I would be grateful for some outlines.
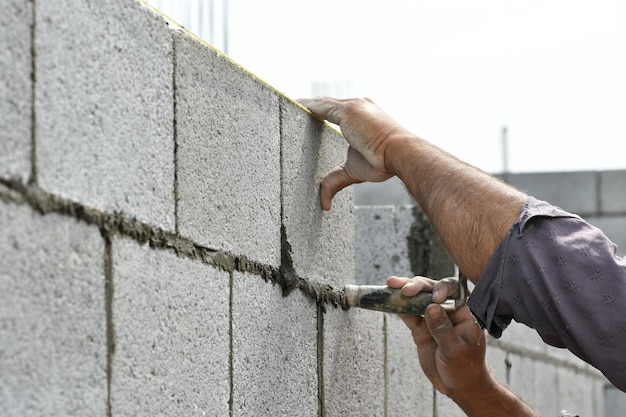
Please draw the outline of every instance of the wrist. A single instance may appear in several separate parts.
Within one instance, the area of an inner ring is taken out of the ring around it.
[[[421,156],[419,152],[416,154],[414,153],[425,141],[417,136],[403,130],[389,135],[386,141],[386,145],[384,155],[384,161],[386,170],[392,174],[401,177],[404,171],[412,165],[414,165],[419,162]],[[408,159],[412,162],[407,162]]]

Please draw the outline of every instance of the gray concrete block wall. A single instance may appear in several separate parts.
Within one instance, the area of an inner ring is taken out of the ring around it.
[[[19,205],[0,199],[0,228],[2,236],[0,240],[0,345],[0,408],[3,416],[76,415],[105,416],[107,399],[107,365],[106,326],[104,300],[104,245],[98,229],[68,217],[52,214],[44,217],[27,205]]]
[[[340,135],[198,39],[167,25],[166,20],[136,0],[104,2],[0,0],[3,11],[0,39],[7,45],[0,54],[0,130],[1,134],[0,173],[0,342],[0,408],[8,415],[135,415],[139,413],[229,415],[458,415],[458,407],[436,393],[420,371],[412,338],[397,317],[369,311],[341,309],[341,286],[357,281],[382,283],[390,275],[450,276],[454,268],[426,218],[412,207],[354,209],[352,189],[340,192],[330,213],[321,212],[317,187],[325,172],[343,159],[346,148]],[[525,388],[525,375],[506,364],[514,354],[534,360],[536,381],[549,380],[564,367],[555,396],[576,398],[603,387],[592,372],[551,353],[491,341],[490,362],[505,378]],[[591,394],[592,402],[575,404],[585,410],[599,410],[604,403]],[[604,201],[603,206],[615,218],[624,214]],[[619,175],[603,179],[609,193]],[[561,381],[580,381],[574,389]],[[547,363],[555,372],[540,371]]]

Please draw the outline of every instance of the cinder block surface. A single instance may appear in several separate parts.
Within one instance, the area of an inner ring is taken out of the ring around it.
[[[387,416],[391,417],[422,416],[430,416],[433,410],[434,388],[421,369],[418,358],[416,345],[413,341],[410,331],[397,316],[389,314],[386,317],[387,345],[387,379],[388,383],[387,392]]]
[[[105,416],[107,395],[107,358],[104,292],[103,241],[97,228],[91,227],[67,217],[51,214],[42,217],[28,207],[2,203],[0,199],[0,228],[2,235],[0,242],[0,349],[0,404],[2,416],[55,416],[78,415]]]
[[[36,64],[36,155],[39,185],[46,190],[106,211],[121,211],[142,221],[172,230],[174,226],[174,141],[173,137],[172,46],[171,34],[164,20],[137,1],[115,0],[100,2],[87,2],[80,0],[70,0],[62,2],[37,1],[35,42]]]
[[[353,191],[350,186],[334,196],[332,211],[322,212],[320,201],[320,182],[327,173],[345,160],[348,145],[340,134],[317,120],[304,110],[285,98],[281,98],[281,149],[283,222],[286,240],[289,246],[291,257],[295,271],[299,276],[338,287],[354,282],[354,216]]]
[[[516,322],[513,320],[506,329],[499,340],[517,348],[527,349],[532,352],[535,352],[540,354],[545,353],[547,345],[541,338],[535,330],[521,323]]]
[[[612,416],[619,416],[624,414],[624,410],[626,410],[626,393],[618,389],[609,383],[608,382],[604,388],[605,408],[605,414],[602,414],[607,417]]]
[[[354,191],[355,205],[361,206],[372,205],[416,205],[415,201],[401,180],[397,177],[393,177],[385,182],[377,183],[371,183],[369,182],[353,185]]]
[[[176,54],[176,113],[178,188],[178,213],[179,229],[182,234],[207,247],[243,254],[254,260],[275,266],[280,265],[280,135],[278,94],[208,46],[182,31],[178,31],[174,34]]]
[[[257,276],[235,272],[233,279],[232,353],[233,357],[233,416],[318,416],[317,333],[317,308],[315,302],[298,291],[294,291],[287,297],[283,297],[280,287],[267,283]]]
[[[492,373],[496,379],[500,382],[504,384],[508,384],[507,378],[508,374],[508,365],[507,353],[503,350],[498,347],[495,344],[489,343],[487,347],[486,354],[486,361]],[[490,336],[487,337],[491,338]]]
[[[626,214],[626,194],[624,191],[626,188],[626,170],[620,171],[607,171],[599,173],[601,191],[600,200],[601,212],[604,214]]]
[[[384,285],[387,278],[391,275],[413,277],[410,263],[407,242],[407,237],[414,219],[407,206],[398,207],[392,206],[356,206],[355,211],[356,279],[359,284]]]
[[[522,355],[512,354],[507,355],[509,370],[509,377],[508,384],[512,391],[514,392],[527,402],[528,404],[533,405],[535,398],[536,361],[533,359]]]
[[[117,416],[156,415],[202,415],[221,416],[228,415],[229,405],[229,274],[197,261],[178,257],[166,251],[152,249],[125,238],[113,240],[113,279],[114,285],[113,315],[116,337],[116,350],[113,359],[113,375],[111,387],[112,414]]]
[[[545,200],[552,204],[560,207],[567,211],[582,215],[596,212],[598,202],[596,172],[561,172],[559,173],[538,173],[508,174],[507,181],[510,184],[541,200]]]
[[[453,401],[442,393],[437,391],[435,395],[436,412],[435,416],[458,417],[466,417],[466,415],[458,405]]]
[[[347,312],[330,307],[324,317],[324,354],[323,359],[325,416],[383,416],[385,407],[384,388],[385,384],[384,365],[383,322],[384,315],[379,312],[364,310],[352,309]]]
[[[428,220],[416,206],[406,206],[355,206],[356,278],[358,283],[365,284],[384,284],[386,279],[392,275],[411,277],[415,275],[422,275],[437,279],[454,275],[454,265],[437,234]]]
[[[31,74],[32,68],[31,47],[32,2],[21,0],[3,0],[0,16],[0,77],[0,176],[17,178],[24,182],[28,179],[31,167],[31,137],[32,91]]]

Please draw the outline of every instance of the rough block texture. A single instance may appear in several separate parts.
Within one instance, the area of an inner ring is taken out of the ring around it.
[[[64,2],[52,1],[37,2],[35,42],[36,64],[36,164],[38,184],[46,190],[106,211],[121,211],[142,221],[172,230],[174,226],[174,157],[172,79],[172,42],[170,32],[164,20],[136,1],[116,0],[101,2],[86,2],[82,0],[69,0]]]
[[[0,176],[17,178],[23,181],[28,179],[31,168],[30,160],[31,154],[32,83],[31,76],[32,71],[31,44],[32,2],[23,0],[3,0],[0,16],[0,77]]]
[[[216,51],[182,31],[176,31],[175,36],[176,62],[175,83],[178,183],[178,215],[179,229],[182,234],[207,247],[245,254],[254,260],[276,266],[280,265],[280,131],[278,94]]]
[[[195,415],[218,416],[228,415],[230,390],[229,351],[229,274],[197,261],[178,257],[166,251],[159,251],[125,238],[113,240],[113,321],[116,336],[111,389],[111,406],[114,416],[161,415]]]
[[[334,197],[332,211],[322,212],[319,195],[320,182],[329,171],[344,161],[348,145],[340,134],[319,121],[285,98],[281,98],[281,136],[282,220],[284,228],[284,236],[295,272],[298,276],[332,285],[341,288],[345,283],[354,283],[354,263],[349,261],[354,259],[355,231],[353,218],[353,192],[351,187],[344,189]]]
[[[104,243],[97,228],[88,226],[73,219],[53,214],[41,216],[28,207],[6,204],[0,199],[0,228],[2,235],[0,242],[0,349],[0,406],[2,416],[59,416],[76,415],[105,416],[107,395],[106,374],[107,361],[103,263]]]
[[[386,317],[387,373],[386,377],[387,385],[387,417],[425,416],[430,415],[433,409],[434,388],[421,369],[418,359],[417,350],[410,331],[406,326],[397,316],[389,314]]]
[[[411,277],[415,275],[421,275],[436,278],[441,278],[454,275],[454,265],[451,259],[429,221],[416,206],[356,206],[355,211],[355,239],[358,243],[355,255],[356,265],[356,281],[361,284],[383,285],[388,277],[392,275]]]
[[[297,290],[287,297],[283,297],[280,287],[269,284],[258,277],[242,273],[234,273],[232,291],[233,322],[232,326],[233,384],[233,416],[318,416],[317,333],[317,323],[316,304]]]
[[[324,341],[323,370],[325,409],[325,416],[366,416],[378,417],[385,415],[385,385],[383,325],[384,314],[372,311],[353,309],[346,312],[331,307],[324,316]]]
[[[600,179],[600,188],[601,192],[600,197],[600,204],[601,212],[607,214],[626,214],[626,193],[623,192],[626,188],[626,171],[608,171],[599,173]]]

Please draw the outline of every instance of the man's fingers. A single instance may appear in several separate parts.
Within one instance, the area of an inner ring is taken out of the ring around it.
[[[337,193],[346,187],[357,182],[345,171],[344,165],[340,165],[330,171],[322,181],[320,187],[320,194],[322,209],[326,211],[330,210],[332,206],[332,200]]]
[[[444,278],[436,282],[432,288],[432,292],[433,302],[438,303],[442,303],[448,298],[456,296],[459,290],[459,284],[458,279],[450,277],[451,278]]]
[[[320,118],[336,124],[340,125],[343,113],[343,107],[339,100],[328,97],[318,97],[314,98],[305,98],[297,100],[300,104],[308,109]]]
[[[456,333],[452,324],[446,313],[440,305],[436,304],[432,304],[427,307],[425,314],[425,319],[430,333],[437,344],[443,353],[446,354],[457,346],[461,341]]]

